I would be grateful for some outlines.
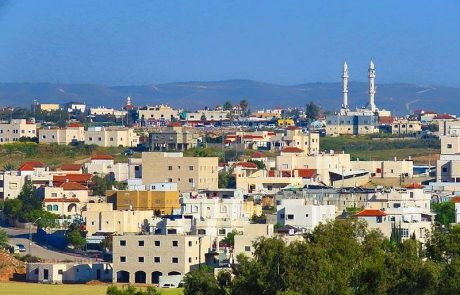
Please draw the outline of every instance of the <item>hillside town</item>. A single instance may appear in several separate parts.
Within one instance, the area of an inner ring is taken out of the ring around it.
[[[177,288],[182,285],[187,274],[209,266],[217,276],[221,271],[234,271],[235,267],[261,255],[257,248],[264,239],[273,239],[295,245],[325,225],[340,221],[361,222],[381,233],[383,239],[396,243],[415,241],[422,247],[432,244],[434,233],[460,221],[460,199],[458,195],[460,179],[460,120],[453,114],[444,114],[429,110],[418,110],[400,118],[378,107],[378,94],[375,86],[376,68],[372,59],[369,64],[369,104],[352,109],[353,95],[348,89],[349,68],[346,62],[343,67],[343,101],[341,110],[323,110],[312,101],[303,108],[283,108],[250,110],[250,100],[228,101],[219,106],[190,111],[165,105],[135,106],[135,97],[127,97],[122,110],[75,102],[62,104],[46,103],[46,99],[34,99],[30,110],[15,107],[3,108],[0,126],[0,148],[4,165],[0,175],[0,190],[2,230],[6,235],[2,243],[19,266],[0,269],[0,278],[11,279],[20,276],[26,281],[40,283],[87,283],[93,281]],[[354,150],[352,144],[366,139],[367,148]],[[387,156],[379,156],[386,146]]]

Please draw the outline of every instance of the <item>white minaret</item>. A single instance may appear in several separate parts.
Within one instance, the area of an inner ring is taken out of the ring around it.
[[[369,66],[369,71],[368,69],[369,75],[368,74],[369,80],[369,108],[373,113],[376,109],[375,102],[375,67],[373,62],[371,58],[371,60]]]
[[[343,77],[342,75],[343,81],[343,101],[342,108],[347,109],[348,109],[348,77],[349,79],[348,70],[348,66],[346,62],[345,62],[343,66]]]

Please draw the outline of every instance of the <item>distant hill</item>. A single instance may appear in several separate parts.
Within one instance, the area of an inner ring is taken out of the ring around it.
[[[0,83],[0,105],[29,106],[33,98],[37,98],[41,102],[52,102],[61,103],[73,100],[85,102],[90,105],[97,106],[119,107],[123,105],[127,96],[131,96],[135,105],[140,105],[166,103],[173,106],[191,110],[207,106],[211,107],[229,100],[235,103],[242,99],[248,99],[251,109],[281,106],[286,107],[290,106],[303,107],[310,101],[314,101],[327,110],[336,110],[341,106],[342,88],[341,83],[307,83],[299,85],[289,86],[278,85],[250,80],[228,80],[211,82],[184,82],[137,86],[110,86],[86,84],[15,83]],[[440,86],[427,86],[411,84],[393,84],[377,84],[376,103],[378,107],[394,111],[398,114],[405,114],[410,110],[421,109],[455,113],[460,107],[460,88]],[[351,82],[349,86],[349,104],[353,107],[361,107],[367,105],[367,83],[361,82]]]

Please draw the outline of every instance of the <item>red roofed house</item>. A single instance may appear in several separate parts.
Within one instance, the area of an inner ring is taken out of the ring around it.
[[[44,199],[43,201],[45,210],[59,215],[71,216],[81,214],[81,210],[84,205],[89,201],[88,191],[87,187],[79,183],[75,182],[65,182],[55,187],[44,187]]]
[[[79,174],[71,174],[57,175],[53,175],[53,181],[52,179],[53,184],[55,187],[60,186],[64,183],[67,182],[75,182],[85,186],[88,186],[91,182],[92,174],[85,173],[81,173]]]
[[[246,177],[251,175],[259,170],[257,164],[252,162],[237,162],[233,164],[234,170],[234,174],[235,174],[239,177]]]
[[[283,150],[284,148],[291,147],[302,149],[304,153],[310,155],[319,153],[319,133],[305,132],[301,129],[297,127],[292,126],[284,131],[284,133],[279,133],[272,137],[271,141],[271,145],[272,149],[279,150]]]

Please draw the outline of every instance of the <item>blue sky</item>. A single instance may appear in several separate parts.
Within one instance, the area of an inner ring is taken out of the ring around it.
[[[250,79],[289,85],[307,82],[331,82],[340,80],[340,72],[344,59],[349,62],[351,81],[366,81],[368,59],[374,58],[377,70],[377,83],[400,82],[460,86],[460,17],[460,1],[387,0],[383,1],[288,1],[210,1],[96,0],[22,0],[12,1],[0,0],[0,82],[100,83],[110,85],[131,85],[198,80]]]

